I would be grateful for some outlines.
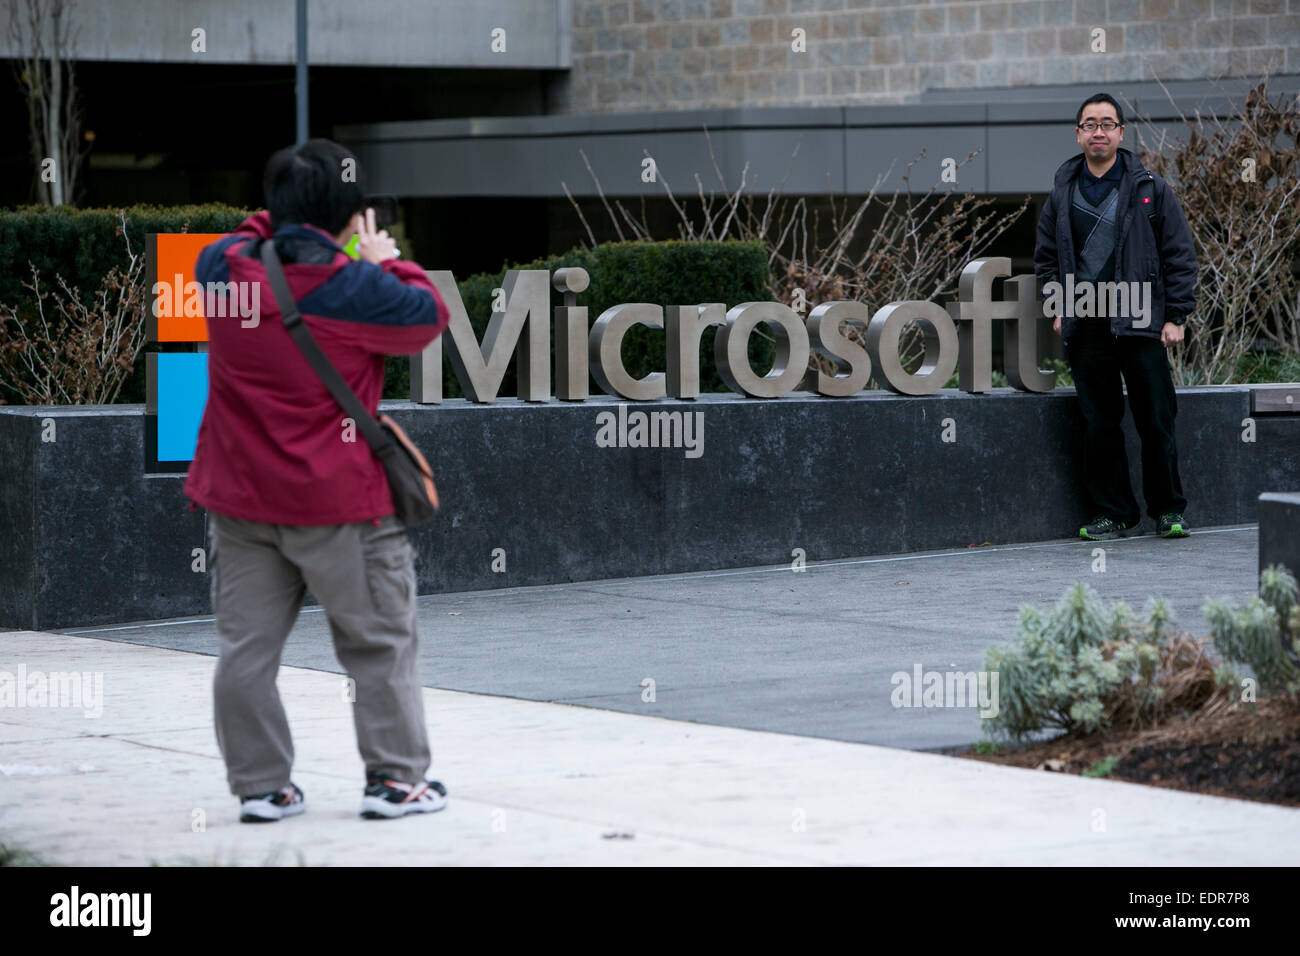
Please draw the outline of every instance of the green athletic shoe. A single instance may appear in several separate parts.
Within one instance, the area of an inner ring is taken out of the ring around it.
[[[1097,541],[1117,539],[1132,533],[1132,529],[1123,522],[1117,522],[1108,517],[1100,516],[1079,529],[1079,536],[1084,539]]]
[[[1167,513],[1161,516],[1159,523],[1159,536],[1166,538],[1180,538],[1189,536],[1190,528],[1180,513]]]

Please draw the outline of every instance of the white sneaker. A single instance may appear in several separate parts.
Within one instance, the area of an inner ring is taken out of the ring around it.
[[[241,798],[240,822],[272,822],[284,817],[304,813],[305,807],[303,791],[291,782],[288,786],[279,791]]]
[[[368,819],[383,819],[400,817],[412,813],[423,813],[440,811],[447,805],[446,788],[438,781],[428,780],[418,784],[411,784],[380,777],[370,777],[364,792],[361,816]]]

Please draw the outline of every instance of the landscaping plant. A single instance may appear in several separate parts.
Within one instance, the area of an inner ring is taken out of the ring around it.
[[[1229,692],[1217,681],[1214,665],[1204,654],[1205,640],[1196,641],[1176,630],[1171,609],[1163,599],[1150,598],[1141,619],[1121,600],[1107,606],[1091,587],[1078,582],[1046,613],[1028,605],[1021,607],[1016,644],[989,650],[985,668],[1000,673],[1000,698],[997,716],[984,721],[988,737],[1019,741],[1048,729],[1081,735],[1148,726],[1172,714],[1214,710],[1230,705]]]
[[[1227,661],[1246,664],[1252,670],[1263,692],[1300,696],[1300,603],[1295,575],[1280,565],[1272,565],[1261,571],[1259,593],[1240,607],[1222,600],[1211,600],[1204,605],[1203,612],[1211,624],[1211,632],[1215,646]],[[1231,678],[1233,684],[1240,683],[1236,678]]]

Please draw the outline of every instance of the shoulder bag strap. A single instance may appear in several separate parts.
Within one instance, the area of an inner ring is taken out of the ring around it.
[[[376,453],[382,456],[394,443],[368,412],[321,350],[303,321],[295,301],[292,296],[273,242],[262,240],[260,256],[283,320],[283,324],[315,372],[346,414],[354,420],[366,441]]]

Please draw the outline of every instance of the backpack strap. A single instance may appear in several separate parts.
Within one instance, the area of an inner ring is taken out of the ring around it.
[[[1156,209],[1154,183],[1152,178],[1144,176],[1138,183],[1136,193],[1137,202],[1145,209],[1148,220],[1158,238],[1159,232],[1156,227],[1157,214]]]

